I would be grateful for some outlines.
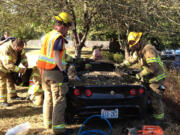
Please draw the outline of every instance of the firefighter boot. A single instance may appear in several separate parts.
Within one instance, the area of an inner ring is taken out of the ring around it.
[[[0,102],[0,106],[6,107],[11,105],[10,104],[6,102]]]

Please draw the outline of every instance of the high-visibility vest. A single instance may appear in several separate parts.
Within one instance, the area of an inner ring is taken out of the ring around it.
[[[46,35],[43,41],[42,48],[41,48],[39,57],[37,63],[37,67],[41,69],[43,69],[50,70],[55,68],[56,67],[56,63],[54,59],[53,52],[53,47],[55,42],[57,38],[62,37],[64,39],[63,35],[57,31],[55,30],[52,31],[47,34]],[[63,44],[62,51],[60,53],[60,58],[62,62],[63,65],[67,64],[66,63],[64,59],[65,55],[66,51],[65,53],[64,41],[63,39]]]

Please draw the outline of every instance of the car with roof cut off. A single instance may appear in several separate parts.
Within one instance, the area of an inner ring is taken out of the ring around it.
[[[94,60],[89,61],[85,60],[87,61],[81,62],[81,67],[79,63],[77,68],[78,74],[79,79],[69,80],[69,91],[67,94],[67,100],[66,121],[70,121],[78,119],[84,119],[94,114],[98,114],[106,118],[111,119],[116,119],[138,117],[142,117],[146,114],[148,107],[149,100],[148,99],[146,87],[136,80],[133,76],[128,74],[135,74],[136,71],[130,70],[116,70],[116,69],[113,63],[105,61],[92,61]],[[88,70],[83,69],[82,66],[87,64],[91,65],[91,68]],[[78,70],[79,65],[80,70]]]

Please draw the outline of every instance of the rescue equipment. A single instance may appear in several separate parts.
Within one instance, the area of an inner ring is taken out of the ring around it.
[[[141,128],[143,129],[133,128],[126,128],[125,134],[124,132],[123,135],[165,135],[164,131],[163,130],[160,126],[150,125],[145,125]]]
[[[78,132],[78,135],[97,135],[95,134],[102,135],[111,135],[112,133],[112,128],[111,124],[108,119],[105,118],[100,115],[93,115],[89,117],[83,122],[83,123],[81,127]],[[82,131],[85,126],[85,125],[90,119],[94,118],[97,117],[105,120],[108,125],[110,129],[110,133],[109,134],[101,130],[97,129],[88,130],[86,131],[87,130]]]

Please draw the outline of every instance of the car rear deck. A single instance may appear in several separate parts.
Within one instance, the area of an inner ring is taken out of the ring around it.
[[[146,88],[138,82],[131,76],[127,74],[122,72],[110,71],[82,71],[84,72],[79,72],[79,76],[80,80],[79,81],[75,80],[70,80],[69,87],[70,85],[70,89],[67,95],[67,104],[68,102],[67,113],[68,117],[72,117],[69,119],[82,119],[94,114],[100,114],[100,115],[110,119],[114,119],[134,117],[139,117],[143,116],[147,107],[147,103]]]

